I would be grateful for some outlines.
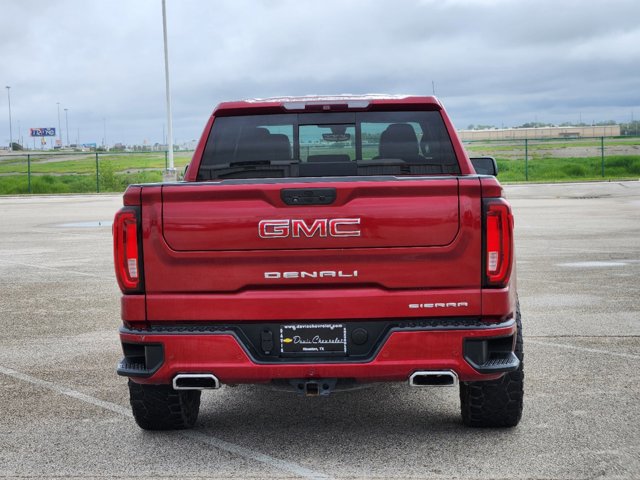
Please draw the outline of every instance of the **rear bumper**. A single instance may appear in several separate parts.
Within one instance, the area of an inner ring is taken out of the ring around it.
[[[261,383],[291,379],[352,379],[358,382],[406,381],[416,370],[449,370],[455,372],[461,381],[491,380],[518,368],[519,362],[513,353],[516,325],[514,319],[498,323],[483,323],[477,320],[469,325],[453,322],[425,326],[415,325],[410,328],[395,327],[388,330],[368,359],[355,361],[347,357],[317,360],[312,359],[264,361],[251,352],[241,337],[232,328],[181,327],[134,330],[121,328],[120,335],[125,356],[118,366],[118,374],[130,377],[138,383],[159,384],[170,384],[177,374],[192,373],[211,373],[224,384]]]

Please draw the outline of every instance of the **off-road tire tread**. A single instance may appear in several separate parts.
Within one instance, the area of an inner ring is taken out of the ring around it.
[[[517,335],[516,339],[515,352],[520,361],[519,368],[515,371],[507,373],[497,380],[491,381],[461,382],[460,389],[461,410],[463,422],[466,426],[486,428],[509,427],[515,427],[521,419],[523,408],[524,380],[524,359],[522,329],[519,302],[516,311]]]
[[[169,430],[193,428],[198,416],[200,404],[201,390],[175,390],[169,385],[148,385],[138,384],[129,380],[130,401],[135,422],[144,430]]]

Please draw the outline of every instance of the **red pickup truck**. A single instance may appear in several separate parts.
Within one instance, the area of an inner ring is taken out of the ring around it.
[[[113,227],[115,271],[122,292],[120,337],[124,354],[116,372],[129,378],[130,399],[136,423],[144,429],[191,428],[198,417],[201,390],[242,383],[266,384],[313,396],[374,382],[405,382],[412,387],[459,386],[463,423],[475,427],[510,427],[518,424],[522,414],[523,376],[521,321],[516,289],[512,211],[496,178],[495,162],[491,158],[469,159],[441,103],[436,98],[374,95],[264,99],[222,103],[212,113],[182,182],[130,186],[124,195],[124,207],[116,214]]]

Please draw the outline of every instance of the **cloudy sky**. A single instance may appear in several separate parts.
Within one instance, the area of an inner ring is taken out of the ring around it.
[[[214,104],[224,100],[285,95],[352,93],[395,93],[432,94],[433,84],[459,129],[471,124],[514,126],[527,122],[627,121],[640,118],[640,1],[636,0],[315,0],[167,0],[171,83],[175,140],[179,143],[198,138]],[[57,127],[59,101],[63,138],[66,142],[65,112],[68,108],[69,142],[101,143],[106,129],[107,143],[161,143],[166,122],[161,0],[0,0],[0,86],[10,85],[13,137],[27,137],[29,127]],[[8,145],[9,127],[7,89],[0,96],[0,145]]]

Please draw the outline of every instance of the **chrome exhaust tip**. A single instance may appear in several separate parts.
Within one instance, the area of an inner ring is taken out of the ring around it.
[[[178,374],[173,379],[172,385],[174,390],[193,390],[214,389],[218,389],[221,385],[217,377],[212,374]]]
[[[418,371],[413,373],[409,378],[409,385],[413,387],[452,387],[458,385],[458,377],[456,373],[450,370],[443,370],[441,371]]]

